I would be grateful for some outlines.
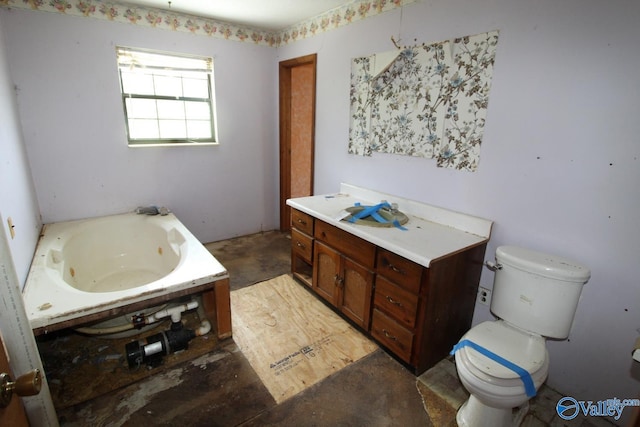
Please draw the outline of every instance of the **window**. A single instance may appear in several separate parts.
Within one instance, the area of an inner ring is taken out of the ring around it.
[[[117,59],[129,146],[180,144],[217,144],[216,130],[212,58],[136,49],[125,47],[117,47]]]

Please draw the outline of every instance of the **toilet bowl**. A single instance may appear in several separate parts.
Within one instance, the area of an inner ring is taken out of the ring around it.
[[[472,328],[465,334],[454,348],[456,366],[460,380],[471,396],[458,411],[456,419],[459,426],[478,427],[509,427],[519,425],[528,407],[528,401],[546,380],[549,368],[549,358],[546,346],[546,338],[567,339],[570,330],[583,286],[590,278],[590,270],[575,262],[563,258],[512,246],[502,246],[496,249],[496,263],[486,263],[495,273],[491,305],[491,312],[499,319],[481,323]]]
[[[536,392],[546,379],[548,373],[549,361],[544,338],[518,329],[499,320],[481,323],[467,332],[460,342],[468,341],[505,359],[526,371],[531,379],[529,390],[519,374],[471,346],[460,346],[455,353],[455,360],[460,380],[470,394],[470,398],[463,405],[457,413],[458,426],[512,426],[514,418],[513,408],[517,408],[529,401],[531,392]]]

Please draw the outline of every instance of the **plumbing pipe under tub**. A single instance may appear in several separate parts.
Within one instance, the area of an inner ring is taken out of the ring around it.
[[[205,335],[210,332],[212,328],[211,323],[207,320],[203,320],[199,328],[195,330],[196,336],[201,336]]]
[[[186,311],[194,309],[198,307],[199,305],[197,301],[191,301],[191,302],[159,311],[145,317],[145,324],[153,323],[162,319],[166,317],[171,317],[172,323],[180,322],[181,318],[181,314]]]
[[[110,327],[101,328],[83,327],[75,328],[75,331],[83,334],[96,336],[109,335],[125,332],[133,329],[134,327],[133,323],[126,323],[121,325]]]
[[[102,336],[125,332],[136,328],[140,329],[146,325],[150,325],[170,316],[173,323],[180,322],[182,313],[199,307],[198,301],[192,301],[186,304],[182,304],[169,308],[163,308],[149,315],[141,314],[133,316],[131,321],[122,325],[117,325],[112,327],[96,328],[87,327],[75,328],[76,331],[87,335]],[[210,331],[211,326],[209,323],[209,329],[203,335]]]

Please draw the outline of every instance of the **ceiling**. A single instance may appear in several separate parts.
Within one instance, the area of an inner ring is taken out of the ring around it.
[[[290,26],[321,14],[335,8],[353,1],[354,0],[124,0],[123,3],[145,7],[149,7],[189,14],[231,23],[245,25],[249,27],[268,30],[281,30]]]

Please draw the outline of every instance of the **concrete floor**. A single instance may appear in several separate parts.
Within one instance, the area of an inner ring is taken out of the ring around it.
[[[112,426],[143,425],[226,426],[445,426],[455,425],[455,410],[466,398],[466,392],[458,380],[452,360],[445,360],[416,380],[415,376],[381,349],[278,405],[274,401],[232,339],[227,339],[202,356],[159,370],[149,377],[105,395],[58,411],[61,426],[84,426],[89,425]],[[209,244],[208,248],[229,271],[232,291],[290,272],[290,239],[287,233],[268,232]],[[562,422],[555,413],[555,403],[562,396],[543,386],[524,421],[525,426],[566,425],[603,425],[597,419],[579,420],[570,423]]]

